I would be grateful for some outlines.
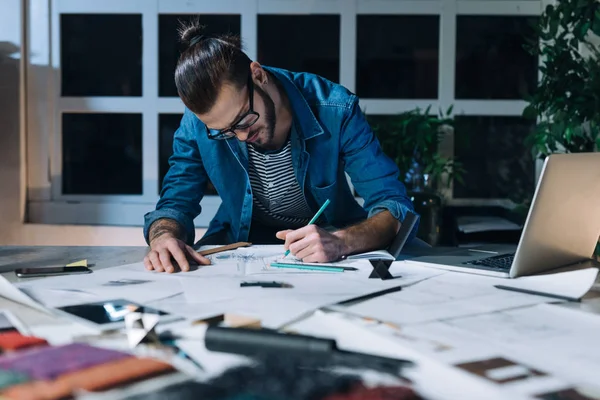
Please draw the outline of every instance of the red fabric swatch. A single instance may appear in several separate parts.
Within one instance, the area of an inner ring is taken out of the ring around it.
[[[17,331],[10,331],[8,332],[0,333],[0,348],[3,351],[11,351],[37,346],[45,346],[49,343],[44,339],[32,336],[25,336]]]

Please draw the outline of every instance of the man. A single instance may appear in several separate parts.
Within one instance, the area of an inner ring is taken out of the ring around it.
[[[349,254],[387,247],[396,235],[407,212],[414,212],[412,204],[399,180],[397,167],[382,151],[358,104],[358,98],[343,87],[313,74],[292,72],[264,66],[250,60],[242,50],[239,38],[230,36],[204,36],[200,25],[192,24],[181,32],[182,40],[188,46],[179,59],[175,74],[178,93],[187,108],[174,138],[173,153],[156,210],[145,215],[144,235],[151,248],[144,261],[148,270],[174,272],[173,258],[183,272],[189,270],[189,259],[204,265],[210,263],[190,246],[194,243],[194,219],[201,211],[200,202],[209,178],[222,198],[222,204],[201,241],[196,244],[224,244],[241,241],[256,243],[282,243],[294,255],[306,262],[329,262]],[[350,176],[358,194],[364,198],[364,207],[357,203],[348,185],[345,172]],[[331,203],[315,224],[306,224],[328,198]]]

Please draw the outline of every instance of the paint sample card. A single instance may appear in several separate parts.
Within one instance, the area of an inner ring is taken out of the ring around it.
[[[496,383],[501,384],[523,380],[533,377],[545,376],[546,374],[540,371],[521,364],[516,363],[505,358],[497,357],[474,362],[458,364],[455,366],[457,367]]]

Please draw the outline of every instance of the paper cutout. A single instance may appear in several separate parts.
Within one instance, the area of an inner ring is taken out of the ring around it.
[[[132,348],[143,342],[152,341],[159,341],[155,330],[154,330],[159,321],[159,315],[155,314],[136,312],[125,315],[125,323],[129,346]]]
[[[66,265],[66,267],[88,267],[87,259],[83,259]]]

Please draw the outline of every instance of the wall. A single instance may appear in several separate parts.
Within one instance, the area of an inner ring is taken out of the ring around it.
[[[22,28],[21,7],[21,0],[0,0],[0,245],[145,245],[141,227],[81,226],[24,224],[26,179],[25,158],[25,127],[22,126],[20,114],[23,90],[21,90],[21,32]],[[205,230],[198,230],[197,235],[201,236]]]
[[[21,154],[20,125],[20,95],[20,71],[21,19],[20,0],[0,0],[0,140],[0,204],[2,229],[0,229],[0,239],[10,236],[20,221],[22,213],[21,200],[22,195],[21,176],[22,170],[21,165],[23,158]]]

